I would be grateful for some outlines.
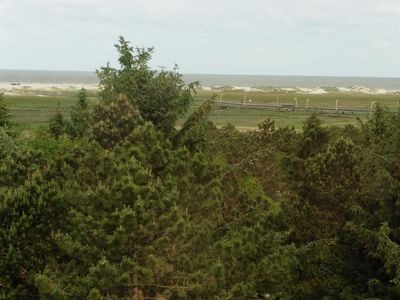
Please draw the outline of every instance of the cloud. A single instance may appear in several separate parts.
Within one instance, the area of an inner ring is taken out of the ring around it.
[[[396,0],[389,1],[385,0],[387,1],[374,1],[371,5],[372,9],[375,11],[385,15],[391,16],[400,17],[400,1]]]
[[[390,41],[384,40],[377,40],[372,42],[372,46],[374,49],[381,50],[394,50],[396,47],[394,43]]]
[[[299,68],[312,64],[317,56],[329,58],[337,57],[343,60],[348,72],[356,72],[355,61],[385,52],[386,56],[377,56],[376,61],[382,61],[382,65],[398,65],[393,49],[400,49],[400,0],[395,0],[0,0],[0,42],[6,46],[0,47],[0,68],[30,67],[51,68],[93,68],[107,60],[113,51],[112,45],[120,33],[141,46],[156,46],[156,62],[164,65],[177,61],[182,67],[189,66],[190,72],[203,71],[222,73],[235,68],[240,72],[275,73],[284,66],[293,73],[306,73]],[[324,70],[336,70],[335,62],[324,62]],[[265,61],[266,54],[273,62]],[[378,72],[386,72],[384,67]]]
[[[10,19],[9,14],[22,15],[32,22],[38,23],[50,21],[67,22],[73,21],[84,22],[112,22],[116,24],[135,24],[140,22],[156,25],[190,26],[223,27],[227,24],[242,24],[238,27],[244,30],[251,28],[256,28],[262,25],[272,25],[276,27],[297,26],[329,25],[344,26],[351,24],[367,23],[374,20],[383,20],[386,16],[400,13],[400,2],[390,0],[308,0],[171,0],[34,0],[3,0],[7,8],[0,13],[3,19]]]

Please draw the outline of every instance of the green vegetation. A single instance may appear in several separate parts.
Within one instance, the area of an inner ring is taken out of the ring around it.
[[[227,101],[233,101],[240,102],[244,100],[245,96],[247,100],[250,99],[256,103],[268,103],[275,104],[278,98],[279,103],[296,104],[295,97],[299,106],[306,106],[307,100],[310,98],[309,105],[315,107],[320,107],[335,108],[336,100],[338,100],[338,106],[348,108],[359,108],[370,109],[372,101],[383,106],[391,108],[399,108],[400,95],[392,94],[365,94],[354,92],[337,92],[333,91],[325,94],[301,94],[294,92],[288,92],[278,91],[280,92],[265,91],[249,92],[237,90],[216,90],[215,92],[222,94],[222,100]],[[213,91],[202,90],[196,98],[201,99],[205,99],[211,95]]]
[[[0,93],[0,127],[6,127],[10,126],[10,118],[9,111],[5,102],[4,97],[2,93]]]
[[[69,117],[69,112],[76,101],[76,96],[48,96],[46,97],[30,95],[32,96],[5,96],[12,118],[16,122],[26,128],[35,128],[48,122],[58,109],[63,112],[66,117]],[[289,111],[240,109],[235,108],[227,109],[219,109],[217,106],[210,115],[210,119],[219,127],[229,123],[234,125],[241,130],[257,129],[257,125],[267,118],[275,121],[276,125],[280,127],[291,126],[300,129],[305,121],[313,112],[297,111],[293,112]],[[372,96],[355,94],[341,95],[336,96],[332,95],[328,99],[326,95],[295,95],[298,99],[298,105],[305,105],[305,96],[310,98],[310,106],[315,103],[323,107],[334,107],[335,103],[334,98],[345,97],[347,103],[345,107],[370,108]],[[323,120],[323,126],[333,125],[343,127],[350,124],[357,125],[357,118],[366,119],[367,113],[337,113],[318,112],[319,117]],[[258,93],[259,98],[254,98],[253,93],[236,91],[228,95],[223,92],[223,100],[231,100],[240,102],[244,96],[250,97],[259,103],[275,103],[268,100],[276,97],[268,92]],[[394,108],[398,105],[395,95],[379,95],[373,97],[377,103]],[[212,93],[200,89],[193,97],[198,100],[205,100],[212,96]],[[189,113],[195,111],[199,106],[201,102],[195,101],[189,109]],[[280,93],[282,103],[288,103],[292,97]],[[88,98],[89,106],[93,106],[99,100],[93,96]],[[178,124],[182,124],[188,115],[187,114],[180,118]],[[339,105],[346,102],[339,99]]]
[[[300,111],[293,112],[272,110],[230,109],[215,109],[210,116],[210,119],[218,126],[223,126],[229,124],[227,123],[233,124],[240,130],[256,130],[258,124],[267,119],[273,120],[278,127],[289,127],[293,126],[297,129],[301,129],[304,122],[314,113],[310,112]],[[364,113],[345,113],[347,114],[323,113],[319,112],[318,115],[323,122],[324,127],[333,125],[343,127],[346,125],[357,125],[357,118],[366,119],[368,114]]]
[[[288,127],[277,127],[271,119],[262,120],[255,131],[239,131],[232,125],[217,127],[210,117],[216,114],[213,97],[187,112],[187,117],[177,126],[192,99],[193,85],[184,86],[178,72],[153,72],[146,66],[152,52],[148,49],[132,49],[123,38],[117,46],[120,56],[121,69],[101,68],[101,97],[96,103],[89,103],[85,90],[81,90],[70,112],[61,105],[45,127],[33,129],[28,139],[19,134],[16,125],[3,122],[0,130],[0,299],[351,299],[400,299],[400,112],[390,111],[378,105],[365,121],[343,127],[323,126],[320,118],[314,114],[306,118],[301,131]],[[2,106],[3,120],[8,120],[7,107]]]
[[[275,104],[277,96],[279,103],[295,104],[295,97],[299,106],[305,106],[308,98],[310,107],[317,107],[334,108],[338,99],[338,107],[370,109],[372,100],[376,104],[394,109],[399,107],[399,95],[390,94],[384,95],[374,95],[355,93],[331,92],[327,94],[308,95],[291,92],[281,92],[265,91],[251,92],[236,90],[221,90],[209,91],[200,89],[193,95],[195,100],[205,101],[217,93],[216,103],[221,100],[241,103],[245,99],[252,99],[253,103],[266,103]],[[22,126],[29,129],[37,127],[45,123],[59,110],[68,118],[69,112],[76,101],[76,95],[69,95],[71,90],[66,91],[61,90],[62,97],[48,91],[46,95],[7,95],[5,98],[13,119]],[[268,118],[274,121],[276,125],[280,127],[293,126],[297,129],[301,129],[302,125],[312,112],[301,111],[257,110],[233,108],[223,110],[217,107],[210,113],[210,118],[218,127],[233,123],[240,130],[256,130],[258,124]],[[357,118],[366,119],[367,113],[350,113],[318,112],[319,117],[323,120],[323,126],[335,125],[340,127],[357,124]],[[169,76],[171,81],[179,86],[183,84],[181,77],[176,71],[163,72],[156,76]],[[98,100],[91,90],[87,98],[88,105],[93,106]],[[174,118],[179,117],[179,126],[187,118],[188,114],[181,110]],[[102,76],[110,76],[118,71],[109,67],[104,67]],[[189,102],[187,95],[182,94],[180,100],[185,111]],[[189,113],[195,111],[202,102],[196,101],[189,107]],[[134,91],[122,91],[132,97],[136,97]],[[184,93],[193,92],[194,86],[190,86]],[[139,96],[144,99],[144,103],[150,103],[150,98]],[[147,77],[156,75],[155,71],[147,70],[152,75],[146,75]],[[150,105],[158,106],[159,99]],[[117,93],[118,87],[113,91]],[[175,97],[172,93],[169,97]],[[126,76],[121,74],[117,76]]]
[[[16,95],[8,96],[8,95],[4,97],[9,109],[12,120],[24,127],[31,128],[35,128],[48,122],[51,117],[55,114],[57,110],[63,112],[66,116],[76,103],[76,96],[59,96],[55,95],[49,96],[27,95]],[[88,97],[88,101],[89,105],[93,105],[98,101],[96,97]]]

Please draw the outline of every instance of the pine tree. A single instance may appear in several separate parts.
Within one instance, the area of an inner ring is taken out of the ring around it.
[[[146,121],[150,121],[159,129],[168,134],[174,133],[174,128],[179,117],[182,117],[187,111],[193,99],[192,94],[195,90],[197,83],[186,85],[183,80],[182,75],[178,73],[177,66],[172,71],[166,70],[159,71],[151,70],[148,64],[151,58],[153,50],[152,48],[133,48],[129,46],[129,42],[120,36],[119,43],[115,45],[119,55],[120,68],[116,69],[109,66],[109,64],[97,71],[101,87],[100,97],[104,100],[114,99],[122,95],[126,97],[133,106],[137,108],[142,118]]]
[[[95,140],[105,148],[113,148],[118,143],[126,139],[133,130],[143,123],[141,116],[135,106],[131,104],[125,96],[120,96],[115,99],[109,100],[103,100],[95,106],[91,121],[91,134],[94,140]]]
[[[49,123],[49,129],[51,134],[57,139],[65,133],[67,129],[67,124],[64,118],[63,114],[59,108],[59,105],[57,108],[56,114],[52,117],[50,118]]]
[[[88,133],[88,129],[90,120],[90,116],[89,112],[88,101],[86,91],[83,87],[77,95],[78,99],[77,103],[72,108],[70,113],[71,117],[71,123],[68,127],[68,132],[70,136],[75,137],[81,137]]]
[[[81,89],[78,94],[78,100],[77,107],[82,109],[86,109],[88,107],[88,103],[86,89],[82,88]]]
[[[308,118],[303,128],[303,132],[302,132],[298,147],[298,156],[303,159],[318,154],[324,147],[328,141],[328,133],[321,125],[321,120],[314,114]]]

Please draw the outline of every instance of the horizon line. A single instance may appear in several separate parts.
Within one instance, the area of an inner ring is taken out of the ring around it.
[[[287,77],[317,77],[340,78],[363,78],[386,79],[400,79],[400,75],[398,76],[382,76],[360,75],[315,75],[293,74],[265,74],[255,73],[251,74],[247,73],[203,73],[183,72],[179,72],[180,74],[185,75],[200,75],[223,76],[264,76]],[[67,69],[69,70],[43,69],[12,69],[6,68],[4,69],[0,68],[0,71],[14,71],[21,72],[25,71],[32,72],[74,72],[91,73],[95,74],[97,70],[75,70]]]

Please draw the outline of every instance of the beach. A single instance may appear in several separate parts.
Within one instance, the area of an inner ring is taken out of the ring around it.
[[[294,94],[313,95],[319,95],[331,93],[356,94],[375,95],[400,95],[400,89],[371,88],[363,86],[337,87],[317,87],[313,88],[297,87],[284,87],[262,86],[253,87],[251,86],[232,86],[228,85],[222,86],[204,86],[200,85],[199,90],[208,91],[213,91],[217,93],[227,91],[249,92],[280,93]],[[46,95],[69,94],[74,93],[83,88],[90,92],[97,92],[99,89],[99,85],[95,83],[94,84],[80,83],[27,83],[5,82],[0,82],[0,90],[7,95]]]

